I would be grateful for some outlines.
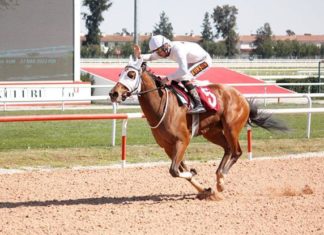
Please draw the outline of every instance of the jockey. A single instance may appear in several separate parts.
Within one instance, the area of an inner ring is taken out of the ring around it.
[[[149,47],[152,54],[145,54],[141,55],[139,47],[135,53],[136,57],[140,58],[142,57],[144,61],[148,61],[155,60],[163,58],[168,58],[178,63],[179,67],[174,73],[170,74],[162,80],[166,83],[169,81],[181,82],[187,90],[189,95],[193,98],[194,104],[194,108],[188,113],[202,113],[206,112],[206,111],[202,104],[196,88],[191,82],[198,77],[208,69],[212,66],[212,61],[210,55],[201,47],[198,44],[190,42],[170,41],[170,40],[161,35],[156,35],[151,38],[149,42]]]

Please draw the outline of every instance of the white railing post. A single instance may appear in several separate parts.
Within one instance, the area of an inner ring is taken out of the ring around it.
[[[62,102],[61,109],[63,112],[65,108],[64,107],[64,87],[62,87]]]
[[[264,86],[264,93],[266,96],[267,92],[267,86]],[[264,107],[266,107],[267,106],[266,99],[265,97],[264,99]]]
[[[311,112],[308,112],[307,115],[307,136],[308,140],[310,138],[311,128],[311,116],[312,116]],[[309,95],[305,95],[308,101],[308,108],[311,109],[312,107],[312,100],[310,96]]]

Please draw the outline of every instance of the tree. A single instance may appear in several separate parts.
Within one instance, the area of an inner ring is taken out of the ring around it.
[[[279,40],[275,42],[274,43],[274,52],[276,57],[287,58],[291,57],[292,55],[293,49],[292,45],[292,41],[288,40],[282,41],[283,40]]]
[[[204,17],[202,26],[203,30],[201,33],[202,37],[202,40],[205,41],[209,41],[213,39],[213,35],[211,23],[210,24],[209,17],[210,17],[208,12],[206,12]]]
[[[306,50],[306,54],[305,57],[308,58],[314,58],[317,56],[315,55],[320,55],[320,49],[317,45],[311,44],[305,44],[304,42]]]
[[[252,53],[257,55],[263,58],[270,58],[273,54],[273,48],[272,35],[272,31],[269,23],[265,23],[263,27],[261,27],[257,30],[256,37],[254,44],[255,48]]]
[[[18,4],[18,0],[0,0],[0,10],[3,9],[8,9],[12,7],[20,5]]]
[[[149,40],[145,40],[141,42],[141,50],[143,54],[149,53],[150,49],[149,48]]]
[[[324,43],[322,43],[320,49],[320,57],[323,58],[324,58]]]
[[[173,39],[173,29],[172,25],[169,21],[169,19],[164,11],[162,11],[162,12],[160,15],[160,21],[159,23],[155,25],[153,32],[154,35],[162,35],[171,40]]]
[[[126,43],[121,45],[121,56],[125,58],[128,58],[130,54],[131,56],[133,53],[133,43],[128,42]]]
[[[218,38],[220,36],[225,39],[225,43],[227,51],[227,56],[232,56],[236,54],[238,52],[236,48],[239,39],[238,35],[235,31],[236,23],[236,16],[238,13],[238,9],[234,6],[225,5],[221,7],[219,6],[218,6],[214,9],[212,17],[214,21],[216,30],[216,34],[214,35]]]
[[[227,51],[226,46],[224,41],[216,42],[210,40],[208,41],[203,41],[200,43],[203,48],[209,53],[211,57],[224,57],[226,55]]]
[[[103,56],[103,52],[102,54],[101,49],[99,45],[89,45],[87,46],[82,46],[81,48],[80,55],[81,53],[81,58],[96,58],[101,57]]]
[[[131,35],[131,32],[130,34],[126,28],[122,28],[122,32],[121,35]]]
[[[287,30],[286,31],[287,35],[290,36],[294,36],[295,34],[295,32],[289,29]]]
[[[86,36],[86,44],[89,45],[98,45],[100,44],[101,32],[99,28],[99,26],[104,19],[102,15],[103,12],[109,9],[112,5],[112,3],[108,0],[95,0],[97,1],[89,0],[83,0],[83,6],[85,6],[89,8],[90,13],[82,13],[83,17],[84,20],[85,18],[86,28],[88,29],[88,33]]]
[[[231,57],[237,54],[238,53],[237,44],[239,40],[239,36],[235,31],[233,28],[231,31],[230,29],[228,36],[225,40],[226,49],[227,49],[226,55],[230,57]]]
[[[291,41],[292,53],[292,57],[297,58],[300,56],[300,44],[297,40],[293,40]]]

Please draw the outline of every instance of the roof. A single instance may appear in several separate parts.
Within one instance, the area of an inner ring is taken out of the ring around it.
[[[317,35],[306,34],[302,35],[294,35],[290,36],[286,35],[273,35],[273,40],[295,40],[299,42],[306,43],[324,43],[324,35]],[[133,42],[133,36],[131,35],[126,35],[115,34],[111,35],[103,35],[101,41],[104,42]],[[200,35],[174,35],[173,41],[181,41],[198,42],[202,39]],[[241,44],[254,42],[256,38],[256,35],[242,35],[238,37]],[[139,40],[142,41],[149,40],[151,36],[152,35],[141,35]],[[85,36],[81,36],[79,40],[84,41],[86,40]]]
[[[131,35],[126,35],[115,34],[111,35],[103,35],[101,41],[104,42],[133,42],[133,36]],[[201,40],[201,36],[195,35],[174,35],[173,41],[181,41],[198,42]],[[149,40],[151,36],[152,35],[140,35],[140,39],[138,40],[142,41]],[[86,39],[86,37],[85,36],[81,36],[80,39],[81,41],[85,41]]]
[[[275,40],[295,40],[297,41],[307,43],[305,42],[320,43],[324,43],[324,35],[314,35],[306,34],[304,35],[297,35],[287,36],[289,35],[283,36],[274,36]]]
[[[131,35],[123,35],[116,34],[112,35],[105,35],[103,36],[101,41],[106,42],[132,42],[133,40],[133,36]],[[148,40],[150,37],[150,35],[141,35],[140,37],[140,41]]]
[[[282,40],[282,41],[287,40],[295,40],[299,42],[306,43],[324,43],[324,35],[317,35],[306,34],[302,35],[294,35],[290,36],[286,35],[273,35],[272,39],[277,41]],[[256,35],[244,35],[240,36],[240,43],[251,43],[256,40]]]
[[[198,42],[203,38],[199,35],[175,35],[173,39],[173,41],[183,41],[194,42]]]

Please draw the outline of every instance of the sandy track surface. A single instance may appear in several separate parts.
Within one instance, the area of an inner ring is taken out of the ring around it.
[[[201,201],[196,198],[195,190],[186,180],[172,178],[168,172],[168,166],[141,167],[122,169],[72,170],[37,171],[14,174],[0,174],[0,234],[188,234],[324,234],[324,157],[317,158],[310,158],[271,160],[241,160],[232,169],[225,181],[224,199],[220,201]],[[216,167],[214,163],[202,164],[188,164],[198,171],[197,179],[207,187],[211,186],[215,187],[215,174]]]

